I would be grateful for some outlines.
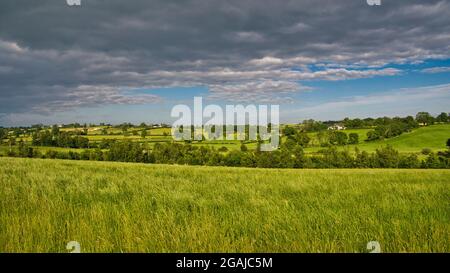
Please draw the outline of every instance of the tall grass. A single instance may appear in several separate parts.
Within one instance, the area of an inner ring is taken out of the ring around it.
[[[68,252],[65,248],[68,241],[79,241],[83,252],[367,252],[366,245],[369,241],[379,241],[383,252],[450,252],[450,170],[273,170],[234,168],[174,166],[7,158],[0,158],[0,252]]]

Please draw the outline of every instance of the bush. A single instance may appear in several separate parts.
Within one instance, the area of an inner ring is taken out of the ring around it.
[[[438,152],[438,156],[444,157],[446,158],[450,158],[450,150],[446,151],[440,151]]]
[[[228,150],[228,148],[224,146],[223,146],[217,150],[220,152],[227,152]]]
[[[356,133],[350,133],[349,135],[349,139],[348,143],[351,144],[358,144],[359,142],[359,135]]]
[[[371,141],[381,139],[390,138],[401,135],[402,133],[410,131],[418,126],[417,123],[410,119],[413,118],[395,118],[393,119],[380,120],[374,130],[367,133],[367,141]]]
[[[445,158],[439,156],[433,153],[431,153],[426,159],[426,160],[422,162],[422,167],[425,168],[437,169],[440,168],[449,168],[449,160]]]
[[[417,155],[413,154],[410,155],[401,157],[399,164],[399,168],[420,168],[421,165]]]
[[[377,167],[386,168],[397,168],[399,165],[399,152],[388,145],[388,146],[376,150],[376,152],[374,156],[375,163]]]
[[[365,151],[361,152],[355,147],[355,155],[351,154],[347,151],[339,151],[337,147],[333,147],[320,151],[319,154],[305,155],[301,144],[292,138],[290,138],[282,144],[280,149],[270,152],[264,152],[249,150],[243,142],[240,150],[232,150],[225,154],[220,152],[227,152],[228,148],[223,146],[218,150],[208,147],[199,147],[185,144],[173,143],[156,143],[151,150],[148,145],[130,141],[120,141],[108,143],[111,147],[107,153],[98,148],[84,150],[80,153],[71,151],[67,152],[58,152],[50,149],[44,155],[40,155],[37,150],[21,141],[18,147],[8,152],[8,156],[31,157],[37,157],[78,160],[113,161],[170,164],[177,164],[244,167],[277,168],[420,168],[450,168],[450,150],[436,154],[426,147],[421,153],[428,155],[425,160],[419,161],[417,154],[403,155],[390,146],[384,147],[371,154]]]
[[[248,150],[247,146],[245,144],[241,144],[240,148],[241,152],[247,152]]]
[[[283,133],[284,135],[289,137],[290,136],[294,136],[296,134],[296,130],[294,128],[287,126],[283,129]]]
[[[2,128],[0,128],[0,141],[7,136],[7,130]]]
[[[302,132],[297,132],[294,138],[297,143],[303,147],[307,147],[311,139],[310,138],[307,134],[308,133]]]
[[[367,140],[365,141],[372,141],[380,139],[382,139],[382,137],[378,132],[374,130],[375,131],[371,131],[367,132]]]
[[[335,145],[343,145],[347,144],[348,139],[348,135],[346,133],[338,131],[331,131],[329,136],[329,140],[330,144]]]
[[[337,147],[333,147],[328,149],[323,152],[324,155],[322,159],[322,164],[327,168],[353,168],[354,166],[354,160],[352,156],[346,151],[337,151]]]

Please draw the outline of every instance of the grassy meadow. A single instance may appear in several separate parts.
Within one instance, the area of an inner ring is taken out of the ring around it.
[[[437,124],[418,128],[408,133],[404,133],[400,136],[388,139],[367,142],[367,132],[373,129],[353,129],[341,130],[347,134],[356,133],[359,135],[359,144],[353,145],[335,146],[340,150],[347,150],[352,153],[356,147],[362,151],[373,152],[378,149],[387,145],[390,145],[401,153],[414,154],[420,155],[422,150],[426,148],[433,152],[442,151],[446,150],[445,142],[450,136],[450,124]],[[144,139],[139,135],[143,128],[135,128],[129,131],[124,135],[121,130],[116,128],[98,127],[89,128],[87,137],[91,143],[100,142],[103,140],[113,140],[122,141],[126,140],[136,142],[147,143],[151,149],[155,143],[173,142],[170,128],[155,128],[147,130],[147,135]],[[203,142],[194,141],[190,144],[194,146],[206,146],[213,147],[217,149],[224,147],[230,150],[240,150],[242,142],[238,140],[201,141]],[[309,146],[304,149],[306,154],[314,154],[326,148],[320,146],[317,137],[317,133],[308,133],[311,140]],[[33,148],[45,154],[49,150],[62,151],[66,152],[70,151],[75,152],[80,152],[84,149],[50,147],[34,146]],[[0,155],[6,155],[9,149],[5,139],[3,145],[0,145]],[[256,141],[245,141],[247,148],[252,150],[256,149],[257,145]],[[19,136],[16,141],[22,140],[31,144],[31,136]],[[64,132],[75,131],[81,131],[83,128],[64,128],[60,130]],[[108,134],[102,134],[102,129],[106,130]],[[286,137],[282,137],[282,141],[286,141]]]
[[[387,145],[390,145],[400,152],[403,153],[420,153],[422,149],[427,148],[434,152],[446,150],[446,141],[450,136],[450,124],[440,124],[438,125],[432,125],[416,129],[411,132],[405,133],[399,136],[383,140],[381,140],[366,142],[367,137],[366,135],[369,129],[363,129],[343,130],[346,134],[353,133],[358,133],[360,142],[356,145],[337,146],[339,150],[347,149],[352,152],[356,147],[362,151],[373,152],[377,149]],[[317,146],[304,148],[306,152],[311,154],[325,148]],[[313,139],[314,144],[314,135],[311,135]]]
[[[0,158],[0,252],[68,252],[65,248],[68,241],[80,241],[82,252],[368,252],[365,245],[370,241],[379,241],[383,252],[450,252],[450,170],[426,170],[364,169],[342,170],[331,169],[317,170],[290,170],[179,166],[9,158]]]

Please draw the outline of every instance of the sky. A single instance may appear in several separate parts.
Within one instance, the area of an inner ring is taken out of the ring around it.
[[[227,1],[203,0],[81,0],[81,7],[68,6],[65,0],[1,0],[0,5],[0,126],[23,126],[40,123],[47,124],[73,123],[172,122],[171,109],[178,104],[192,105],[194,96],[202,96],[205,104],[280,105],[280,120],[285,123],[297,123],[305,119],[336,120],[345,118],[413,115],[421,110],[436,114],[450,111],[450,0],[382,0],[381,6],[369,6],[365,0],[231,0]]]

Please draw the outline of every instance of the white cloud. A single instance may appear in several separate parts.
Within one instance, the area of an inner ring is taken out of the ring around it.
[[[290,94],[301,91],[309,91],[313,89],[294,82],[284,81],[277,81],[267,80],[265,81],[255,81],[238,84],[231,84],[213,85],[209,86],[210,96],[207,98],[215,100],[222,100],[238,102],[281,102],[287,102],[292,100],[289,96]]]
[[[308,24],[301,22],[299,22],[291,26],[287,27],[285,27],[281,28],[281,32],[287,34],[292,34],[305,31],[311,29],[311,28]]]
[[[422,70],[423,73],[433,74],[437,73],[441,73],[450,72],[450,67],[434,67],[432,68],[427,68]]]
[[[78,108],[85,107],[108,105],[133,105],[150,104],[159,102],[163,99],[155,95],[148,94],[132,95],[126,93],[128,92],[121,88],[106,86],[92,86],[82,85],[62,93],[60,97],[47,101],[35,106],[32,111],[45,114]]]
[[[376,116],[393,115],[405,115],[409,110],[409,114],[420,111],[432,109],[434,111],[439,112],[443,111],[450,112],[450,84],[443,85],[429,86],[413,88],[406,88],[384,92],[366,96],[357,96],[336,101],[327,102],[313,106],[300,108],[301,109],[289,110],[284,112],[284,116],[292,116],[301,117],[304,119],[312,118],[323,119],[338,119],[348,117]]]
[[[240,1],[180,1],[175,4],[166,0],[136,1],[124,13],[122,0],[110,0],[108,6],[94,0],[91,8],[76,12],[69,11],[66,6],[47,1],[16,1],[10,5],[1,4],[2,22],[0,29],[0,111],[8,114],[37,109],[62,110],[66,107],[85,107],[94,102],[120,104],[154,101],[149,97],[136,97],[121,90],[137,88],[184,87],[199,86],[210,88],[212,97],[238,99],[262,98],[268,100],[289,99],[293,93],[303,91],[309,80],[325,80],[330,81],[400,75],[402,71],[387,67],[391,64],[418,63],[425,60],[450,58],[450,2],[439,0],[396,0],[378,9],[368,8],[364,1],[299,0],[295,1],[270,0]],[[430,73],[442,71],[443,67],[424,71]],[[45,40],[35,33],[45,33]]]
[[[25,49],[19,46],[16,42],[12,42],[3,40],[0,39],[0,49],[2,49],[12,53],[21,53],[25,51]]]
[[[231,40],[233,40],[239,42],[250,42],[254,43],[266,41],[264,35],[256,32],[248,32],[242,31],[244,32],[236,32],[231,35],[230,36]]]

